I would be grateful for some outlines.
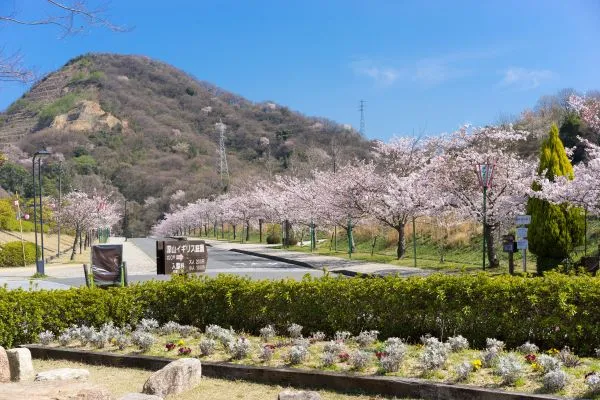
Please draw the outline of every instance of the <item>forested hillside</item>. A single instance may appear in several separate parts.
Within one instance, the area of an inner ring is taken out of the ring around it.
[[[62,171],[63,189],[98,190],[111,193],[123,203],[128,202],[129,228],[133,234],[143,234],[167,209],[168,205],[220,193],[228,186],[248,183],[252,178],[280,174],[306,175],[313,168],[332,169],[350,159],[369,157],[370,143],[353,129],[322,118],[307,117],[274,102],[255,103],[205,82],[200,81],[169,65],[141,56],[106,54],[88,54],[69,61],[63,68],[45,77],[0,115],[0,139],[5,147],[4,151],[10,160],[0,172],[6,190],[31,195],[31,184],[28,175],[31,154],[46,147],[54,154],[45,164],[44,171],[46,194],[56,194],[57,175]],[[216,125],[221,121],[225,126],[227,158],[231,180],[223,182],[219,173],[219,133]]]

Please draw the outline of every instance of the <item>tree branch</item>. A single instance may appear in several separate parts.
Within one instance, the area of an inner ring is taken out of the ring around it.
[[[0,26],[4,23],[15,24],[29,26],[51,26],[58,27],[62,32],[61,38],[77,34],[83,31],[86,26],[100,26],[116,32],[125,32],[131,30],[129,28],[111,23],[104,15],[105,11],[103,8],[92,9],[86,4],[87,0],[45,0],[54,11],[51,15],[46,18],[40,19],[34,19],[20,18],[13,14],[9,15],[0,15]],[[21,53],[17,53],[12,55],[4,56],[0,50],[0,82],[16,81],[26,83],[32,82],[35,78],[35,74],[28,68],[24,66]]]

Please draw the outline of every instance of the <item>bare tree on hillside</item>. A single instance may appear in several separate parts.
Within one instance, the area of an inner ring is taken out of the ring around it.
[[[78,34],[84,31],[89,27],[102,27],[118,32],[128,31],[128,28],[113,24],[105,15],[107,10],[100,6],[92,4],[85,0],[39,0],[40,4],[46,2],[51,14],[43,18],[29,18],[26,12],[21,13],[17,10],[5,15],[0,14],[0,27],[4,24],[13,24],[29,26],[49,26],[58,29],[61,33],[61,38]],[[33,81],[36,77],[32,69],[24,64],[21,52],[8,53],[0,47],[0,81],[16,81],[26,83]]]

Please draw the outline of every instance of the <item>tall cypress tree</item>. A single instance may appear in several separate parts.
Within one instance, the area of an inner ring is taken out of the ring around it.
[[[547,201],[534,198],[530,198],[527,205],[527,211],[532,217],[528,232],[529,248],[532,253],[536,255],[538,273],[556,266],[561,260],[568,258],[574,247],[582,243],[584,232],[584,215],[582,210],[567,203],[559,204],[552,204]],[[573,168],[566,154],[563,144],[560,139],[557,126],[553,124],[547,138],[543,141],[540,152],[540,161],[537,172],[552,181],[558,176],[567,176],[569,180],[574,178]]]

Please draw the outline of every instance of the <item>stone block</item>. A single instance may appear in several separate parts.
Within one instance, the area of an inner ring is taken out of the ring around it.
[[[155,395],[146,394],[140,393],[128,393],[118,399],[120,400],[163,400],[163,398],[159,396]]]
[[[143,393],[148,394],[152,394],[164,397],[170,394],[175,394],[184,392],[194,387],[200,382],[201,374],[201,364],[200,360],[193,358],[183,358],[170,363],[161,369],[152,374],[145,383],[143,389]]]
[[[46,371],[41,372],[36,375],[34,381],[57,381],[66,380],[87,380],[89,377],[89,371],[85,369],[60,368],[62,369],[57,369]]]
[[[278,400],[321,400],[319,393],[314,391],[301,391],[289,390],[285,390],[280,392],[278,396]]]
[[[10,382],[11,378],[11,376],[9,362],[6,350],[1,346],[0,347],[0,383],[5,383]]]
[[[30,350],[26,348],[16,348],[7,350],[7,354],[10,367],[11,379],[13,381],[23,381],[32,380],[35,374],[34,372]]]

